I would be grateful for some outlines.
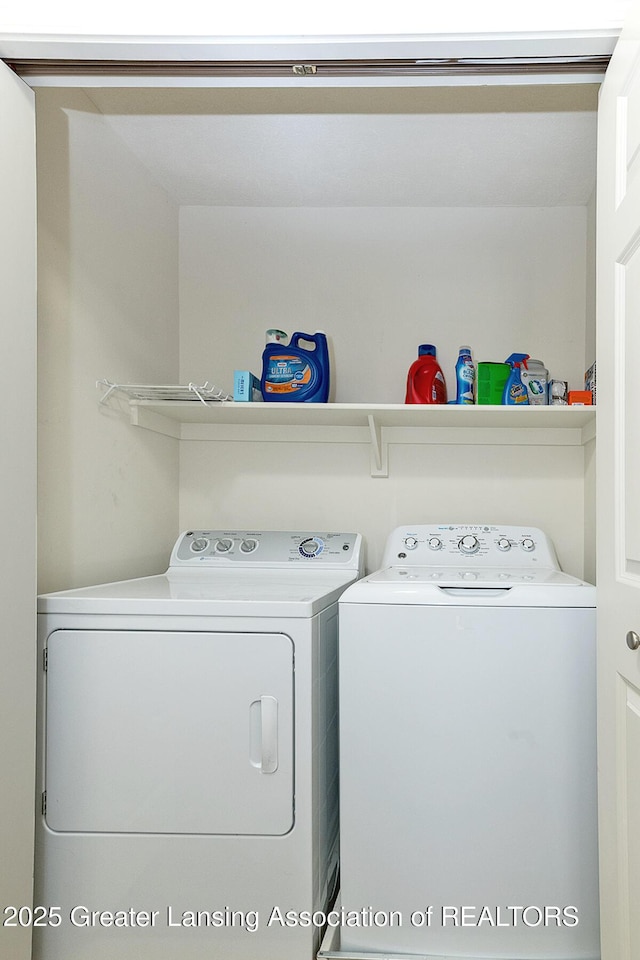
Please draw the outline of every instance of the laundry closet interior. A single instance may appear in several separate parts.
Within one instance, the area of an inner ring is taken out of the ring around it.
[[[476,363],[522,352],[543,360],[552,376],[582,390],[584,372],[595,360],[595,206],[597,81],[539,79],[427,84],[315,85],[313,76],[280,87],[252,83],[197,87],[35,86],[37,123],[39,306],[39,591],[50,591],[163,571],[178,531],[195,527],[354,530],[366,538],[368,570],[378,567],[388,531],[406,522],[515,523],[540,527],[551,537],[565,572],[593,581],[595,574],[594,491],[594,411],[551,409],[535,422],[514,409],[389,410],[404,401],[406,374],[420,343],[434,343],[452,396],[458,347],[469,343]],[[215,384],[230,391],[235,368],[259,373],[265,330],[275,327],[289,332],[325,330],[331,347],[332,394],[325,413],[278,404],[206,410],[195,400],[189,413],[135,408],[117,399],[101,405],[100,379],[123,384]]]

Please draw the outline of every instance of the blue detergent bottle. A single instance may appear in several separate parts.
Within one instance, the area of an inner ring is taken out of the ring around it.
[[[521,369],[523,365],[526,370],[529,355],[514,353],[507,358],[505,362],[511,365],[511,370],[504,387],[502,401],[503,405],[528,405],[529,401],[528,392],[526,386],[522,383],[521,376]]]
[[[471,348],[468,346],[461,346],[459,350],[459,356],[455,367],[456,381],[456,404],[475,404],[474,394],[475,378],[476,373],[471,354]]]
[[[321,330],[311,334],[297,332],[292,335],[288,347],[276,342],[267,343],[262,356],[261,390],[265,402],[305,402],[326,403],[329,397],[330,379],[329,353],[326,335]],[[314,348],[308,349],[300,345],[300,341],[312,344]]]

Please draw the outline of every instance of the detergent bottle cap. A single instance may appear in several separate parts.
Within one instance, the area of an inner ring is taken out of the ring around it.
[[[418,348],[418,356],[436,356],[436,347],[431,344],[421,344]]]
[[[513,368],[523,366],[527,370],[527,361],[529,358],[529,354],[513,353],[507,358],[505,362],[511,365]]]
[[[271,328],[266,331],[265,339],[267,343],[277,343],[281,342],[284,343],[288,338],[288,334],[282,330]]]

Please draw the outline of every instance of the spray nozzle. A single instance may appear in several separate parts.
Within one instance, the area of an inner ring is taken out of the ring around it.
[[[504,361],[512,366],[512,368],[522,366],[527,370],[527,361],[531,355],[518,353],[513,353]]]

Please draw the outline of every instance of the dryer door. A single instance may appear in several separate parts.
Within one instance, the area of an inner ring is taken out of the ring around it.
[[[48,640],[45,779],[47,824],[54,831],[97,832],[282,835],[292,829],[293,817],[293,644],[285,634],[265,634],[131,631],[58,630]]]

